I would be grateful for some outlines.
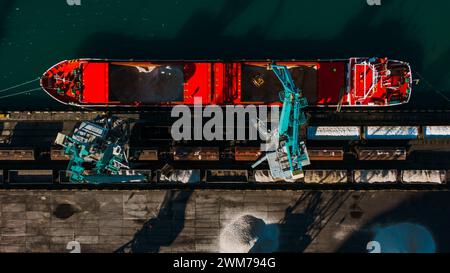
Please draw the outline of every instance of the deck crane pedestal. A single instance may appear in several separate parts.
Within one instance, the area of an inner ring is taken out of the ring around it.
[[[287,181],[294,181],[303,177],[303,166],[311,165],[306,147],[303,141],[299,141],[299,128],[307,123],[307,119],[304,110],[308,105],[307,99],[303,96],[302,92],[295,84],[287,67],[274,64],[271,64],[269,68],[273,71],[282,84],[283,89],[280,93],[280,99],[283,103],[278,128],[269,134],[259,120],[258,123],[258,128],[260,132],[266,135],[267,144],[266,145],[266,154],[252,166],[254,168],[266,160],[268,161],[272,177],[275,179],[279,179]]]
[[[129,133],[128,126],[129,124],[113,116],[99,117],[91,121],[84,121],[76,128],[71,136],[58,133],[55,143],[64,147],[64,153],[70,157],[70,161],[66,171],[69,175],[70,182],[75,183],[89,183],[96,184],[120,182],[139,182],[147,180],[144,176],[129,169],[125,146],[127,145]]]

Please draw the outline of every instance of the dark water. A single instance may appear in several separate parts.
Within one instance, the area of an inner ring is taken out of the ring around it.
[[[69,6],[66,0],[33,1],[19,0],[0,0],[0,90],[10,86],[39,76],[50,66],[61,60],[80,57],[158,59],[174,59],[295,58],[299,59],[332,58],[346,58],[354,56],[386,56],[411,62],[414,71],[418,72],[428,81],[415,88],[410,106],[423,108],[450,107],[450,36],[448,32],[450,25],[450,1],[442,0],[427,1],[419,0],[381,0],[381,6],[369,6],[365,0],[278,0],[227,0],[156,1],[142,0],[80,0],[81,6]],[[32,108],[62,109],[59,105],[42,92],[38,91],[30,94],[0,100],[0,110]],[[30,85],[29,89],[37,87],[36,83]]]

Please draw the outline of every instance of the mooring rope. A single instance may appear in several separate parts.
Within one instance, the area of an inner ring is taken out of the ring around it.
[[[37,88],[28,90],[20,92],[7,95],[3,96],[0,97],[0,99],[2,99],[15,96],[27,93],[35,92],[36,91],[41,90],[41,87],[39,87]]]
[[[36,78],[32,80],[21,83],[7,88],[0,90],[0,93],[2,93],[15,88],[31,83],[39,80],[41,78],[39,77],[37,78]]]
[[[429,87],[433,91],[444,98],[446,100],[449,102],[450,102],[450,98],[449,98],[445,95],[441,91],[436,88],[427,80],[420,74],[417,72],[414,73],[421,79],[419,80],[421,80],[425,82]]]

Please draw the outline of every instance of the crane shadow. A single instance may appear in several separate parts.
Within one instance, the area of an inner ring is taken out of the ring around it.
[[[176,190],[168,190],[165,196],[158,214],[156,217],[152,218],[145,222],[140,230],[136,232],[132,240],[117,249],[114,253],[155,253],[159,252],[161,247],[166,246],[170,246],[184,227],[185,209],[193,190],[184,190],[180,191]]]
[[[309,245],[311,244],[346,201],[351,196],[351,192],[333,192],[330,197],[325,197],[323,192],[313,191],[308,192],[303,192],[295,204],[286,209],[284,218],[278,223],[267,225],[265,235],[257,241],[250,251],[254,253],[269,252],[304,252]],[[277,240],[277,249],[270,249],[266,246],[274,246],[273,240]]]

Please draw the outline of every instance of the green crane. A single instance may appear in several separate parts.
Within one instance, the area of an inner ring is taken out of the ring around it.
[[[254,168],[261,163],[266,160],[268,161],[271,173],[274,179],[291,180],[295,180],[303,177],[302,167],[310,164],[309,156],[304,142],[299,140],[299,128],[307,123],[306,115],[304,110],[308,105],[307,99],[303,96],[302,92],[295,84],[287,67],[273,64],[270,67],[282,84],[283,89],[280,93],[280,99],[283,104],[282,107],[278,128],[272,132],[269,138],[269,144],[265,156],[256,162],[253,166]],[[258,126],[260,130],[264,130],[259,121]]]
[[[133,172],[128,165],[127,157],[124,148],[128,139],[128,135],[127,124],[121,120],[115,117],[99,117],[91,121],[84,121],[76,128],[71,136],[58,133],[55,143],[64,147],[64,153],[70,157],[70,161],[67,170],[71,183],[90,183],[95,184],[121,182],[137,182],[146,180],[145,176],[138,173]]]

